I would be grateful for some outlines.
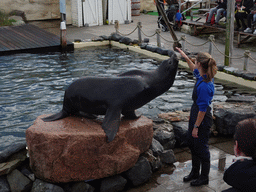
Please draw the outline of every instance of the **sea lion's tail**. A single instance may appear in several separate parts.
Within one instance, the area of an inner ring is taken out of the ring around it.
[[[68,116],[69,116],[68,113],[62,110],[60,112],[50,116],[43,118],[41,119],[45,122],[48,122],[57,120],[62,119]]]

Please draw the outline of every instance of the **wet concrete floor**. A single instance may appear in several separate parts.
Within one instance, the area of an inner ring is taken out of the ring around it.
[[[191,187],[189,182],[184,184],[183,177],[189,174],[191,169],[191,156],[190,151],[187,147],[185,148],[178,148],[174,149],[175,154],[177,161],[173,166],[169,166],[165,165],[162,169],[155,173],[149,181],[143,185],[139,186],[139,187],[127,190],[129,192],[142,192],[146,191],[153,192],[219,192],[224,190],[230,188],[230,186],[224,182],[223,178],[224,170],[230,166],[234,157],[233,148],[234,143],[232,138],[218,137],[212,137],[209,142],[210,146],[211,160],[211,166],[209,178],[209,184],[204,186],[196,187]]]

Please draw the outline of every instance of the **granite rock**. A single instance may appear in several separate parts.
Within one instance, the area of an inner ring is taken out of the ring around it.
[[[225,101],[228,102],[240,102],[251,103],[255,102],[256,98],[255,96],[250,96],[241,95],[237,96],[232,96]]]
[[[156,129],[158,130],[154,131],[154,139],[158,140],[163,146],[174,139],[175,139],[175,137],[174,132],[170,132],[165,130],[160,129]]]
[[[159,114],[158,117],[172,122],[183,121],[187,121],[189,120],[190,112],[178,111],[174,112],[163,113]]]
[[[240,103],[222,103],[214,104],[213,107],[213,113],[215,121],[216,129],[218,133],[226,135],[233,135],[235,132],[235,128],[238,122],[248,118],[256,118],[255,107],[251,104],[246,103],[242,102],[238,102]]]
[[[176,141],[176,146],[180,147],[184,147],[187,146],[187,142],[188,126],[188,122],[184,122],[183,121],[179,122],[174,122],[172,123],[174,128],[175,137]]]
[[[153,138],[152,143],[150,147],[150,148],[152,151],[154,156],[159,156],[164,150],[164,149],[160,142]]]
[[[143,155],[149,162],[151,166],[152,171],[154,172],[162,167],[162,163],[159,156],[156,156],[156,158],[153,154],[152,150],[149,149],[147,152],[143,153]]]
[[[109,177],[104,179],[101,181],[100,192],[115,192],[122,191],[124,188],[127,182],[127,180],[121,176],[120,175],[116,175],[116,176]]]
[[[8,182],[5,176],[0,176],[0,192],[10,192],[10,187]]]
[[[8,174],[18,167],[26,158],[26,153],[28,152],[24,149],[19,152],[12,155],[6,162],[2,163],[0,163],[0,175],[4,175]]]
[[[163,163],[172,164],[176,162],[176,158],[172,149],[168,149],[170,150],[164,150],[162,154],[161,153],[160,158]]]
[[[36,179],[34,183],[33,181],[33,184],[31,192],[47,192],[45,191],[50,192],[64,192],[64,190],[59,186],[49,183],[43,181],[39,179]]]
[[[74,183],[76,184],[72,185],[70,192],[93,192],[95,190],[92,186],[87,183],[83,182],[77,182],[79,183]]]
[[[15,153],[16,153],[26,148],[26,140],[22,138],[23,139],[17,140],[17,139],[10,136],[11,137],[7,137],[1,138],[0,143],[0,163],[5,162],[9,157]]]
[[[7,179],[10,186],[11,191],[16,192],[16,191],[29,192],[32,186],[32,181],[30,180],[19,171],[16,169],[11,172],[11,173],[7,175]]]
[[[151,176],[152,176],[152,172],[150,164],[148,160],[144,157],[140,157],[136,164],[133,167],[127,171],[125,173],[126,176],[133,185],[133,186],[137,186],[148,181]]]
[[[94,179],[98,179],[115,175],[123,172],[134,166],[138,159],[140,154],[147,150],[152,142],[153,132],[153,124],[151,120],[143,116],[135,120],[122,120],[117,134],[115,138],[112,142],[107,142],[105,133],[101,126],[101,120],[94,120],[78,117],[68,117],[57,121],[49,122],[45,122],[41,119],[47,115],[43,115],[38,117],[33,125],[26,130],[26,136],[30,161],[30,166],[32,170],[37,177],[50,182],[66,182],[87,180]]]

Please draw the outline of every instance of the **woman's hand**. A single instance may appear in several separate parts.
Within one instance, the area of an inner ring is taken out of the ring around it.
[[[177,51],[178,50],[182,57],[184,57],[186,60],[188,57],[180,48],[176,47]]]
[[[190,70],[194,71],[195,65],[193,61],[184,53],[185,52],[180,49],[181,48],[176,47],[176,51],[177,49],[180,53],[183,58],[184,56],[184,58],[187,62],[190,69]]]
[[[192,137],[197,138],[198,138],[198,128],[193,128],[192,133]]]

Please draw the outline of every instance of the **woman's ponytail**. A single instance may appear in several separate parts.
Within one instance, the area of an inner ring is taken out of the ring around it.
[[[197,61],[201,64],[204,71],[207,75],[207,77],[203,80],[206,82],[207,82],[211,81],[214,76],[215,76],[217,72],[217,68],[216,61],[212,58],[210,54],[203,52],[199,52],[197,56]]]

